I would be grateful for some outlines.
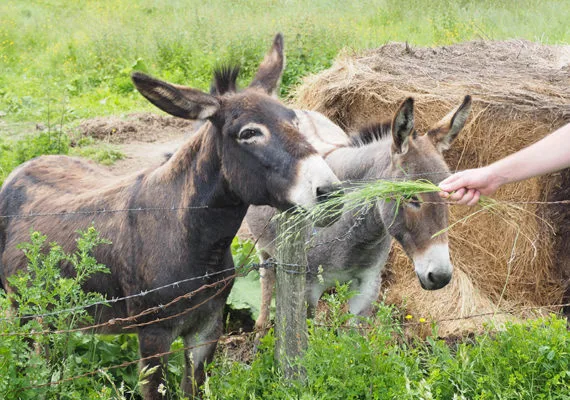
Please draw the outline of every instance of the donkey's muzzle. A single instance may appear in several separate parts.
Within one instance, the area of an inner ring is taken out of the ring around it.
[[[421,287],[425,290],[436,290],[440,289],[444,287],[451,281],[452,275],[451,273],[441,272],[428,272],[424,279],[423,279],[418,275]]]
[[[343,204],[341,198],[345,192],[339,184],[330,184],[332,185],[321,186],[316,189],[317,202],[322,208],[322,212],[320,212],[318,220],[314,221],[315,225],[322,227],[331,225],[339,219],[342,213]]]
[[[336,198],[340,198],[344,194],[344,190],[340,184],[331,184],[325,186],[317,187],[316,191],[317,199],[319,203],[331,200]]]

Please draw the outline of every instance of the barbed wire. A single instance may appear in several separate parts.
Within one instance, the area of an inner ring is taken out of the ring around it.
[[[169,212],[183,210],[213,209],[215,207],[205,206],[189,206],[185,207],[142,207],[134,208],[112,209],[89,210],[75,211],[33,212],[22,214],[16,214],[0,215],[0,219],[11,219],[45,217],[60,217],[78,215],[76,216],[92,215],[115,214],[126,212]],[[510,205],[555,205],[570,204],[570,200],[547,201],[505,200],[498,200],[500,203]],[[454,202],[442,200],[437,202],[423,201],[419,201],[423,204],[429,204],[451,206],[461,205]]]
[[[66,334],[78,332],[91,331],[105,327],[116,326],[126,322],[130,322],[152,313],[162,311],[184,299],[188,299],[205,290],[213,288],[223,283],[223,287],[207,298],[199,303],[176,314],[161,318],[154,319],[143,323],[136,323],[122,327],[122,329],[126,330],[161,322],[175,318],[186,314],[200,307],[219,295],[224,291],[232,280],[242,273],[236,273],[216,282],[204,285],[193,291],[177,297],[164,305],[160,305],[148,308],[135,315],[127,317],[110,319],[106,322],[77,328],[58,330],[48,330],[25,332],[8,332],[0,333],[0,337],[23,336],[51,335],[56,334]],[[405,321],[399,324],[408,325],[417,325],[429,323],[439,323],[465,320],[489,316],[504,315],[514,314],[512,311],[506,311],[497,310],[487,312],[467,315],[467,316],[445,318],[434,320],[427,320],[423,322],[417,322]],[[517,311],[530,311],[541,310],[549,308],[557,308],[570,307],[570,303],[562,303],[537,306],[527,306],[519,307]],[[266,262],[267,266],[274,266],[285,265],[301,267],[308,267],[298,264],[283,264],[272,262]],[[304,272],[283,269],[285,272],[299,274],[307,274]]]
[[[123,368],[146,361],[209,345],[220,342],[227,341],[234,338],[247,338],[261,333],[265,333],[273,327],[270,325],[248,332],[237,334],[233,332],[223,335],[218,338],[191,345],[141,358],[105,367],[101,367],[85,373],[41,384],[33,385],[17,389],[17,392],[57,385],[82,378],[91,376],[114,369]],[[448,322],[478,318],[480,317],[493,316],[513,313],[506,311],[495,311],[476,314],[460,317],[445,318],[436,320],[427,320],[419,322],[413,321],[396,321],[390,324],[379,324],[384,328],[386,325],[403,327],[436,324],[443,322]],[[320,323],[314,323],[315,326],[319,327],[341,329],[357,329],[363,331],[378,329],[378,325],[374,326],[369,326],[342,324],[341,325]],[[570,303],[549,305],[521,307],[521,310],[537,310],[547,308],[560,308],[570,306]]]
[[[233,271],[239,270],[246,274],[252,271],[261,268],[271,268],[280,267],[285,273],[296,274],[318,275],[318,273],[310,271],[309,266],[305,265],[286,263],[278,263],[273,258],[261,263],[254,263],[247,266],[242,265],[238,267],[233,267],[214,272],[208,273],[203,275],[184,279],[134,294],[117,298],[106,299],[83,305],[55,311],[38,314],[4,317],[0,318],[0,322],[8,321],[18,319],[22,321],[53,316],[65,313],[71,313],[96,306],[109,305],[135,298],[146,296],[154,292],[168,288],[175,287],[188,282],[205,279],[218,275]],[[185,298],[193,296],[193,292],[179,297],[164,306],[162,305],[150,308],[134,316],[130,317],[110,320],[105,323],[69,330],[61,331],[61,333],[65,333],[95,329],[137,319],[149,313],[161,310]],[[201,206],[197,207],[156,207],[144,209],[140,208],[113,210],[98,210],[91,212],[86,211],[76,212],[72,212],[72,214],[83,213],[96,213],[130,211],[159,211],[198,208],[207,208],[207,206]],[[340,241],[351,236],[351,231],[359,225],[360,219],[357,219],[353,226],[341,237],[336,237],[329,241],[313,244],[309,247],[316,247],[336,241]],[[534,204],[557,204],[561,203],[565,204],[569,204],[570,200],[550,202],[524,202]],[[294,270],[283,268],[288,267],[304,268],[305,271]],[[64,213],[47,213],[42,215],[61,215]],[[250,257],[254,249],[253,245],[246,259]],[[232,274],[228,279],[233,279],[240,274]],[[38,216],[41,214],[26,214],[23,216]],[[266,224],[263,230],[265,231],[271,220],[271,218]],[[255,245],[262,235],[260,235],[254,244]],[[9,334],[0,334],[0,336],[8,336]],[[131,327],[141,326],[136,324]],[[38,332],[34,334],[40,334],[43,332]]]
[[[30,314],[19,316],[0,317],[0,322],[19,320],[24,321],[48,317],[66,313],[72,313],[84,310],[93,307],[107,305],[111,305],[123,301],[129,300],[134,298],[143,297],[157,291],[173,287],[177,287],[185,283],[193,281],[211,278],[211,277],[234,271],[237,272],[229,277],[233,278],[246,275],[252,271],[258,270],[261,268],[275,268],[279,266],[284,267],[303,267],[308,268],[308,265],[295,264],[291,263],[279,263],[273,258],[261,263],[253,263],[246,265],[241,265],[237,267],[233,267],[214,272],[210,272],[203,275],[184,279],[154,288],[142,291],[138,293],[122,297],[101,300],[83,305],[62,309],[55,311],[36,314]],[[285,272],[297,274],[301,273],[299,271],[284,269]],[[168,306],[157,306],[163,308]]]
[[[145,361],[166,356],[185,351],[213,344],[222,341],[237,337],[243,337],[252,336],[258,332],[255,331],[237,334],[233,332],[220,336],[219,338],[180,348],[144,357],[114,365],[103,367],[78,375],[36,385],[32,385],[18,389],[17,391],[20,392],[32,389],[37,389],[45,387],[52,386],[86,377],[92,376],[102,372],[104,372],[115,369],[127,367]]]
[[[35,314],[18,317],[6,317],[0,318],[0,322],[11,320],[18,318],[24,320],[49,317],[65,313],[71,313],[93,307],[104,305],[108,305],[139,297],[143,297],[157,291],[173,287],[177,287],[182,284],[197,280],[205,279],[228,272],[235,271],[237,267],[232,267],[223,270],[209,273],[200,276],[183,279],[175,282],[139,292],[139,293],[117,298],[106,299],[83,305],[40,314]],[[255,266],[261,267],[260,264],[252,264],[247,268],[255,269]]]
[[[249,273],[254,267],[259,268],[259,264],[253,264],[248,267],[250,268],[245,268],[243,262],[239,267],[233,266],[224,270],[211,273],[206,272],[205,275],[198,277],[192,277],[156,288],[148,290],[142,291],[140,293],[120,298],[122,300],[126,300],[135,297],[142,297],[158,290],[179,285],[185,282],[200,279],[206,279],[212,276],[232,271],[240,271],[223,279],[228,281],[237,277],[240,273],[244,275]],[[116,323],[117,319],[113,319],[97,326],[91,325],[93,326],[74,329],[74,331],[83,330],[90,330]],[[165,306],[160,305],[158,308],[162,309],[194,294],[191,292],[174,299]],[[259,239],[258,237],[245,257],[245,260],[249,260]],[[143,315],[147,315],[149,308],[140,313],[140,315],[136,315],[123,320],[135,319]],[[75,307],[74,310],[79,310],[94,306],[96,303]],[[271,217],[266,223],[262,231],[262,235],[268,227],[273,217]],[[48,314],[55,315],[54,313],[61,313],[66,312],[64,310],[60,310]],[[208,285],[204,285],[193,292],[195,293],[201,290]],[[95,302],[101,305],[110,300],[108,300]],[[17,315],[9,319],[12,320],[19,318]],[[117,302],[119,299],[112,299],[109,301]],[[34,318],[33,316],[26,316],[29,318]],[[35,318],[40,318],[37,314]],[[1,321],[6,320],[4,317]],[[47,316],[45,312],[43,316]],[[218,281],[212,285],[220,282]]]
[[[76,328],[56,330],[47,329],[47,330],[24,332],[8,332],[0,333],[0,337],[13,336],[31,336],[57,334],[67,334],[71,333],[96,330],[107,327],[113,327],[128,322],[134,321],[142,317],[156,312],[163,311],[167,308],[185,299],[188,299],[203,291],[217,286],[223,283],[224,287],[213,295],[198,304],[188,308],[180,315],[182,315],[198,308],[221,293],[227,286],[238,274],[234,274],[211,284],[206,284],[195,290],[182,295],[175,298],[166,304],[150,307],[132,316],[117,318],[113,318],[105,322],[95,324]],[[170,316],[162,319],[158,318],[145,323],[128,325],[121,328],[125,330],[131,329],[137,326],[141,326],[161,322],[164,320],[174,318],[174,316]]]
[[[205,206],[189,206],[185,207],[149,207],[145,208],[141,207],[135,208],[111,209],[88,210],[74,211],[64,211],[42,212],[31,212],[27,214],[18,214],[0,215],[0,218],[7,219],[26,218],[30,218],[52,216],[86,215],[103,214],[111,214],[125,212],[135,212],[158,211],[173,211],[197,209],[207,209],[213,207]]]

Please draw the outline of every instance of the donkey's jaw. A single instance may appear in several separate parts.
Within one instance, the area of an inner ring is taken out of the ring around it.
[[[421,253],[417,254],[413,257],[413,261],[418,278],[423,289],[428,290],[436,290],[445,287],[451,280],[453,268],[450,260],[448,242],[444,243],[437,243],[433,244]]]
[[[299,161],[293,183],[286,196],[287,201],[294,205],[304,208],[309,208],[315,205],[318,201],[318,196],[327,191],[335,185],[339,184],[339,180],[321,156],[316,155],[312,155]]]

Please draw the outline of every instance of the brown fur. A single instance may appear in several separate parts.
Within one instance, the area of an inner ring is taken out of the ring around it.
[[[321,159],[324,169],[311,171],[311,176],[299,176],[300,163],[317,152],[295,130],[295,113],[269,96],[282,70],[282,64],[273,53],[275,71],[268,73],[271,66],[267,63],[255,86],[242,92],[216,96],[160,81],[139,73],[132,75],[138,90],[157,106],[173,114],[188,117],[201,116],[209,120],[162,165],[124,177],[116,177],[91,162],[66,156],[44,156],[23,164],[9,176],[0,191],[0,215],[40,213],[63,213],[56,215],[15,218],[0,218],[0,277],[4,287],[11,291],[5,278],[26,267],[26,257],[16,246],[28,239],[30,230],[38,230],[70,252],[74,250],[77,231],[93,225],[111,244],[97,248],[94,257],[110,269],[111,274],[95,276],[84,285],[84,290],[100,292],[110,298],[124,297],[190,278],[196,279],[92,311],[101,322],[112,318],[134,316],[152,307],[167,304],[177,297],[197,290],[204,285],[231,278],[233,266],[230,245],[250,204],[268,204],[283,210],[303,203],[288,196],[301,190],[302,201],[317,202],[317,190],[326,190],[336,178]],[[154,313],[136,319],[135,323],[149,323],[137,328],[141,358],[167,352],[176,336],[183,336],[186,348],[205,342],[212,343],[185,351],[185,371],[182,386],[186,394],[192,396],[204,377],[204,363],[210,361],[223,328],[222,313],[232,283],[231,279],[225,285],[216,285]],[[148,379],[143,391],[145,400],[163,398],[156,390],[163,380],[166,357],[144,361],[144,365],[160,367]],[[264,127],[255,134],[269,136],[257,143],[240,142],[240,133],[252,122]],[[75,272],[65,265],[61,268],[66,276]],[[128,210],[123,212],[89,213],[102,210]],[[112,332],[125,332],[118,326],[114,326]]]

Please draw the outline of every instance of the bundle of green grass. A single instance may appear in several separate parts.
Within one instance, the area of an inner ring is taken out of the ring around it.
[[[330,69],[306,79],[296,92],[296,106],[320,111],[348,131],[370,122],[390,116],[403,98],[411,95],[416,99],[418,131],[423,130],[466,94],[473,95],[472,117],[445,158],[453,171],[486,165],[534,142],[570,121],[570,46],[547,46],[519,40],[501,42],[472,42],[436,48],[413,48],[401,43],[393,43],[359,55],[343,53]],[[458,222],[448,231],[455,277],[447,287],[436,292],[423,291],[414,275],[410,261],[396,245],[392,252],[384,295],[389,302],[402,306],[413,319],[448,320],[439,324],[439,334],[443,336],[480,330],[489,319],[501,323],[508,316],[527,317],[532,307],[570,302],[570,207],[566,204],[540,204],[530,203],[508,208],[508,212],[501,217],[498,213],[482,212],[466,219],[474,210],[468,207],[450,206],[451,223]],[[570,171],[563,172],[506,186],[493,197],[502,203],[556,201],[570,198]],[[460,318],[482,313],[496,313],[495,317]]]

